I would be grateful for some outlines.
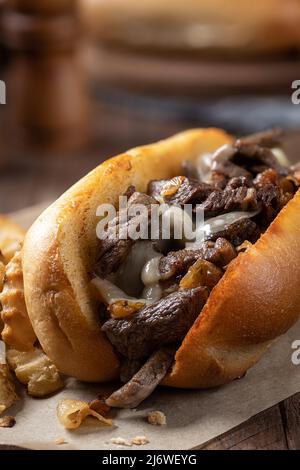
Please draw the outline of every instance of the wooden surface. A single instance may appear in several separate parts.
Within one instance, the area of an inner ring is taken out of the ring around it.
[[[215,114],[205,115],[208,103],[203,108],[201,103],[175,104],[139,99],[130,100],[122,94],[110,95],[105,93],[99,84],[95,93],[90,100],[89,87],[84,90],[79,85],[72,60],[63,63],[55,76],[57,80],[67,80],[69,88],[73,77],[74,81],[70,101],[78,100],[78,107],[73,107],[72,114],[75,120],[70,120],[70,115],[66,112],[67,126],[58,118],[62,115],[63,108],[51,86],[53,82],[53,73],[44,76],[48,86],[42,92],[47,95],[46,107],[53,102],[52,114],[49,119],[44,119],[45,111],[38,101],[34,106],[24,106],[24,96],[30,91],[34,94],[34,87],[28,75],[26,67],[21,67],[19,79],[13,86],[19,101],[0,107],[0,212],[8,213],[35,204],[54,199],[87,172],[109,156],[136,145],[148,143],[170,135],[180,130],[199,125],[223,124],[231,131],[243,132],[274,123],[274,118],[281,118],[283,109],[279,103],[278,112],[272,110],[269,118],[261,112],[247,124],[244,110],[239,116],[239,107],[236,108],[236,120],[227,117],[226,113],[221,114],[219,104],[213,103],[211,109],[215,109]],[[254,417],[239,427],[205,445],[202,449],[300,449],[300,394],[291,398]],[[296,161],[300,140],[298,132],[294,132],[289,138],[288,145],[290,152]],[[87,106],[90,110],[85,115],[86,122],[79,126],[77,118]],[[283,125],[289,126],[292,121],[284,117]],[[16,64],[11,64],[12,69],[4,70],[8,75]],[[225,111],[231,109],[227,99]],[[55,66],[55,60],[50,67],[52,73]],[[291,116],[295,114],[295,110],[291,108]],[[40,121],[44,126],[36,127]],[[63,107],[69,106],[65,100]]]
[[[291,450],[300,449],[300,393],[255,416],[238,427],[206,444],[200,448],[204,450]]]

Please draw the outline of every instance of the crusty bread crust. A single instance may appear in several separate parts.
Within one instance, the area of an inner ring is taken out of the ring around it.
[[[166,384],[181,387],[204,388],[216,386],[230,381],[244,374],[251,366],[255,364],[273,341],[288,330],[299,319],[300,307],[300,247],[299,243],[300,231],[300,190],[296,195],[280,213],[258,242],[232,262],[225,274],[213,290],[204,309],[185,338],[181,347],[177,352],[173,369],[165,381]]]
[[[180,173],[180,163],[186,159],[193,160],[198,156],[231,141],[231,137],[222,131],[215,129],[197,129],[184,132],[158,143],[133,149],[102,164],[77,183],[39,217],[26,236],[23,252],[23,262],[25,295],[28,312],[36,334],[44,350],[61,372],[88,381],[107,381],[118,376],[119,361],[112,347],[101,330],[97,310],[90,291],[89,276],[97,255],[96,210],[99,204],[109,202],[117,205],[118,197],[132,184],[144,192],[150,179],[167,178]],[[163,383],[179,387],[208,387],[225,383],[242,374],[258,360],[272,341],[287,330],[297,320],[300,303],[300,292],[298,288],[300,277],[300,247],[297,241],[300,234],[300,193],[288,204],[257,243],[233,262],[211,294],[206,306],[191,329],[177,352],[173,369]]]

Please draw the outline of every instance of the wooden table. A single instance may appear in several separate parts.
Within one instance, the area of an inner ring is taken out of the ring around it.
[[[201,116],[201,104],[190,103],[183,105],[162,105],[159,109],[152,100],[145,106],[143,99],[130,100],[124,95],[105,93],[99,86],[91,103],[90,120],[87,127],[89,135],[79,140],[87,142],[80,147],[76,136],[68,135],[69,142],[58,143],[56,150],[53,143],[47,151],[31,143],[25,148],[19,132],[9,130],[7,124],[8,107],[1,107],[0,112],[0,184],[0,212],[10,212],[48,200],[53,200],[75,181],[107,157],[133,146],[150,142],[170,135],[180,130],[194,126],[221,122],[217,113],[213,122],[211,115],[206,120],[205,115]],[[254,417],[237,428],[205,445],[202,449],[300,449],[300,393]],[[289,147],[295,158],[300,140],[299,134],[295,132],[289,139]],[[228,121],[227,129],[245,131],[245,123],[242,129],[238,128],[238,118],[236,122]],[[250,130],[261,123],[249,123]],[[189,108],[198,112],[188,112]]]

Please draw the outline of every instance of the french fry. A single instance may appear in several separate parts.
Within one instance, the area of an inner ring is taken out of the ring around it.
[[[64,384],[56,367],[44,353],[39,348],[35,348],[34,350],[26,352],[21,352],[16,350],[10,349],[7,350],[6,355],[7,362],[12,370],[14,370],[17,378],[22,384],[27,385],[28,394],[35,397],[43,397],[59,390],[63,388]]]
[[[6,364],[0,364],[0,414],[19,400],[19,398],[16,392],[14,383],[8,367]]]

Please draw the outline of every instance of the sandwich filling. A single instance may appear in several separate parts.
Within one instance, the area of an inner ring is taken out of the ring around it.
[[[131,186],[126,192],[127,203],[107,225],[107,237],[100,242],[99,254],[94,270],[95,276],[92,282],[101,296],[100,317],[103,330],[121,358],[121,380],[126,384],[107,399],[107,405],[118,407],[135,407],[151,393],[169,371],[174,359],[174,354],[203,308],[212,290],[222,277],[228,265],[243,251],[256,242],[282,209],[295,194],[300,184],[300,171],[290,165],[280,147],[281,131],[273,130],[238,139],[232,144],[223,146],[211,154],[201,155],[197,162],[183,161],[181,174],[169,179],[149,181],[147,192],[141,193]],[[182,224],[184,219],[183,208],[187,203],[192,207],[191,223],[195,225],[197,214],[202,214],[203,222],[200,228],[203,234],[201,241],[174,238],[174,234],[177,226]],[[164,203],[169,208],[159,217],[172,217],[172,229],[168,240],[161,233],[158,239],[151,239],[151,207],[160,208]],[[129,208],[136,204],[142,204],[145,208],[142,226],[150,235],[147,240],[121,236],[137,221],[134,216],[125,217]]]

